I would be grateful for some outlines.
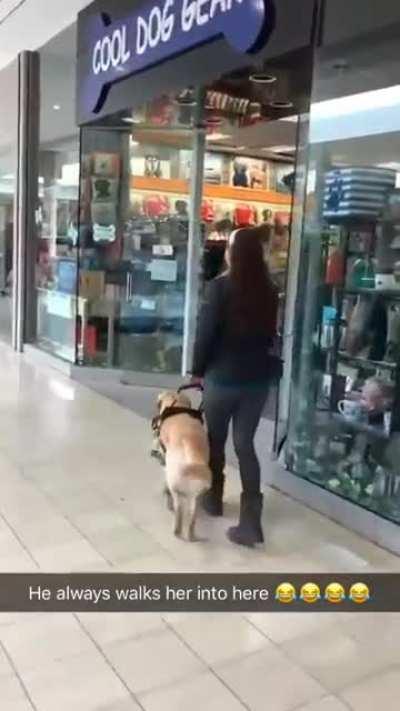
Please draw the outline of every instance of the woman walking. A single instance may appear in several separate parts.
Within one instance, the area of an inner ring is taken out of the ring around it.
[[[271,365],[269,351],[276,333],[278,305],[278,293],[270,278],[264,254],[266,227],[240,229],[232,233],[227,251],[228,270],[209,284],[205,301],[200,314],[193,364],[193,376],[195,380],[204,380],[204,399],[211,451],[212,487],[204,501],[205,510],[212,516],[223,516],[225,449],[230,422],[232,421],[234,446],[239,462],[242,490],[239,525],[228,530],[228,537],[232,542],[251,547],[264,541],[261,520],[263,501],[261,486],[260,466],[254,446],[254,439],[267,398],[271,376]]]

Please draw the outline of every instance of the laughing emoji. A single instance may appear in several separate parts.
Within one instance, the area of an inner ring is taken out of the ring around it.
[[[349,597],[353,602],[360,605],[366,603],[370,598],[370,592],[368,587],[366,584],[358,582],[358,583],[353,584],[350,590]]]
[[[313,604],[317,602],[321,599],[320,589],[316,584],[311,582],[306,584],[302,586],[300,594],[300,599],[309,604]]]
[[[343,587],[340,583],[335,582],[328,585],[325,591],[325,599],[333,604],[339,604],[343,602],[346,598],[345,591]]]
[[[278,586],[276,592],[275,599],[279,601],[280,603],[285,604],[290,604],[297,599],[296,590],[292,584],[288,583],[283,583]]]

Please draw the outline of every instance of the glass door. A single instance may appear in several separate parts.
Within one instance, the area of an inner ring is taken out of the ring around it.
[[[17,152],[18,112],[18,62],[14,62],[0,73],[0,89],[3,96],[7,96],[7,106],[4,106],[0,114],[0,340],[12,343],[13,321],[13,292],[16,288],[14,264],[14,242],[15,226],[14,222],[15,206],[15,197],[17,185]]]
[[[193,133],[193,119],[196,101],[190,92],[180,96],[165,96],[137,111],[114,117],[106,125],[84,129],[82,137],[83,156],[82,167],[79,294],[82,304],[82,313],[79,322],[79,356],[84,364],[112,368],[125,372],[130,381],[139,383],[149,376],[180,376],[182,368],[189,233],[191,220],[190,191]]]

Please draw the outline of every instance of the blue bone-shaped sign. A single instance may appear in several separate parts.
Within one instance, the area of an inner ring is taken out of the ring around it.
[[[223,36],[236,51],[243,53],[254,51],[263,37],[267,38],[273,23],[272,0],[155,0],[145,4],[125,18],[114,22],[108,14],[93,16],[86,28],[91,64],[90,73],[85,89],[86,99],[95,114],[101,111],[111,86],[125,78],[219,37]]]

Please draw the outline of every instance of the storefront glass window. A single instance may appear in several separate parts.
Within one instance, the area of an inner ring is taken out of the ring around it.
[[[296,147],[296,121],[270,121],[266,87],[257,85],[245,75],[232,88],[223,80],[201,90],[187,89],[179,93],[165,94],[144,106],[116,115],[82,130],[81,202],[80,206],[78,356],[79,363],[141,373],[178,374],[191,366],[190,348],[195,334],[198,304],[204,284],[223,270],[228,237],[235,228],[263,224],[271,225],[273,237],[269,245],[270,272],[284,291]]]
[[[14,202],[16,189],[18,130],[18,64],[15,62],[0,72],[0,92],[2,97],[7,97],[7,103],[2,108],[0,115],[0,338],[10,342],[12,335],[12,298],[13,284],[14,230]]]
[[[363,43],[342,46],[320,52],[316,64],[310,122],[310,142],[307,197],[302,242],[293,365],[293,382],[287,464],[296,473],[331,491],[400,524],[400,139],[400,91],[398,83],[399,64],[396,39],[380,36]]]
[[[102,126],[82,129],[82,159],[79,288],[79,297],[82,308],[78,325],[78,353],[80,364],[109,367],[130,371],[179,374],[181,368],[186,287],[187,253],[190,218],[189,209],[191,177],[194,101],[188,105],[180,103],[167,95],[123,115],[114,116]]]
[[[51,41],[40,51],[41,93],[39,166],[39,209],[37,213],[36,324],[36,339],[39,347],[70,362],[74,362],[76,357],[76,317],[80,302],[77,297],[77,270],[78,219],[80,159],[79,146],[79,133],[75,121],[75,66],[76,28],[73,26]]]

